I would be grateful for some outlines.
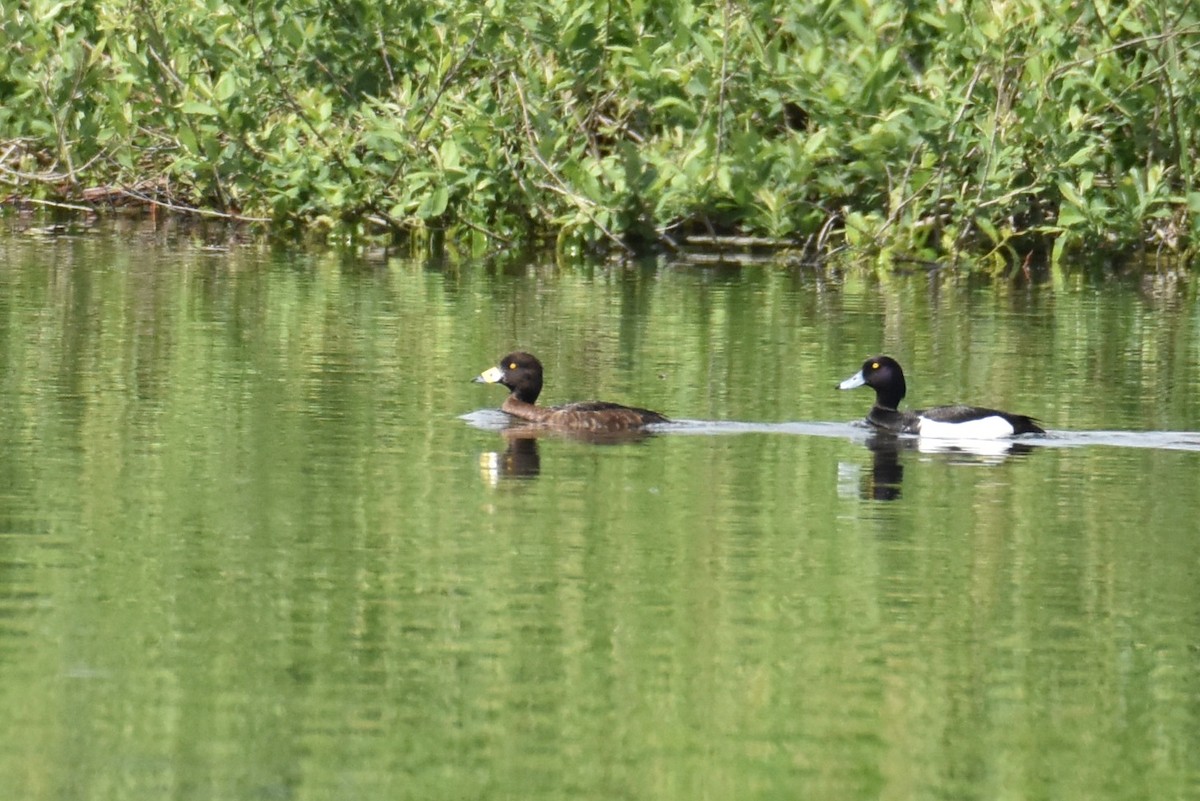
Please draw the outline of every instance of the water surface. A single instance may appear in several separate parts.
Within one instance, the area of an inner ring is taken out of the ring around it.
[[[548,798],[1194,798],[1200,795],[1200,558],[1196,549],[1200,458],[1200,306],[1189,274],[1133,279],[1071,271],[1022,287],[924,271],[892,277],[779,269],[509,262],[437,267],[391,258],[277,252],[255,246],[204,247],[187,233],[131,226],[118,235],[0,236],[0,694],[8,721],[0,742],[0,782],[14,798]],[[859,425],[870,394],[832,389],[874,352],[889,352],[905,364],[913,406],[966,399],[1037,416],[1053,431],[1048,440],[992,448],[880,438]],[[518,346],[546,362],[548,403],[599,397],[655,408],[681,421],[638,441],[596,444],[564,436],[523,437],[505,430],[501,389],[468,380]]]

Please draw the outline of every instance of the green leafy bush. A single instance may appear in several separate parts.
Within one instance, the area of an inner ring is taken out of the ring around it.
[[[1200,121],[1193,93],[1200,77],[1200,11],[1184,0],[1114,4],[1041,0],[763,3],[560,0],[446,0],[440,3],[289,0],[267,5],[201,0],[119,0],[113,3],[32,0],[4,6],[0,22],[8,47],[0,51],[0,175],[10,199],[103,203],[150,202],[342,236],[430,236],[477,245],[556,239],[562,245],[638,248],[673,245],[699,233],[754,235],[826,254],[848,247],[890,260],[985,254],[998,267],[1078,250],[1191,252],[1200,238],[1196,156]]]

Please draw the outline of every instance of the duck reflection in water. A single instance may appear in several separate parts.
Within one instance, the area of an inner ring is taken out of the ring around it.
[[[889,432],[875,432],[863,442],[871,455],[871,471],[859,476],[858,493],[863,500],[892,501],[901,498],[905,466],[901,451],[925,454],[954,465],[997,465],[1012,457],[1023,457],[1036,449],[1028,443],[1006,440],[935,440],[893,434]]]
[[[495,486],[504,480],[525,480],[535,478],[541,473],[541,461],[538,440],[543,437],[586,443],[592,445],[609,445],[640,442],[649,438],[653,433],[644,430],[630,429],[610,431],[580,431],[566,430],[534,424],[519,424],[503,429],[499,433],[507,441],[504,452],[486,451],[480,454],[479,463],[481,475],[486,483]]]
[[[480,473],[486,483],[496,487],[502,480],[514,479],[518,480],[536,478],[540,473],[541,465],[536,436],[523,435],[519,430],[508,429],[500,433],[508,443],[504,452],[486,451],[480,454],[479,461]]]
[[[859,493],[864,500],[890,501],[900,498],[904,471],[899,455],[902,444],[901,438],[890,434],[877,434],[868,438],[865,444],[872,457],[871,472],[861,478]]]

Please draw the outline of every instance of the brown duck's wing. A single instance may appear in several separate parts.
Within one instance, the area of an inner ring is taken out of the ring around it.
[[[668,418],[654,411],[602,401],[583,401],[550,408],[548,415],[541,421],[547,424],[591,430],[620,429],[635,428],[652,424],[669,422]]]

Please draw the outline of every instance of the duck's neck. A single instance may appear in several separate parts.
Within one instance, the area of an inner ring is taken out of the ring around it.
[[[545,420],[552,410],[537,406],[518,397],[516,393],[512,393],[503,403],[501,409],[508,414],[521,419],[532,422],[541,422]]]
[[[906,387],[902,380],[898,386],[892,387],[885,389],[876,389],[876,406],[884,409],[897,410],[906,393]]]

